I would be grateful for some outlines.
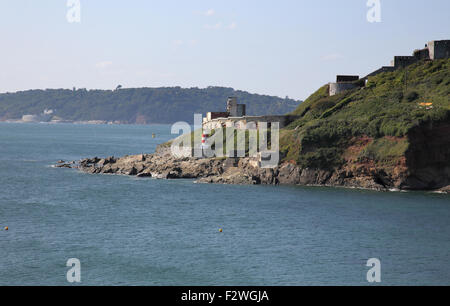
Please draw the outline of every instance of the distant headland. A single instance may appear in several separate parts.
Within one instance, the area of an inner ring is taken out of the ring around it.
[[[99,124],[144,124],[173,123],[179,121],[192,122],[194,113],[205,113],[209,110],[219,107],[228,96],[236,96],[247,105],[247,113],[251,115],[274,114],[283,114],[293,111],[302,101],[265,95],[252,94],[247,92],[224,87],[192,88],[171,87],[157,88],[123,88],[119,86],[114,90],[59,89],[33,90],[0,94],[0,121],[29,122],[43,122],[60,123],[65,122]]]

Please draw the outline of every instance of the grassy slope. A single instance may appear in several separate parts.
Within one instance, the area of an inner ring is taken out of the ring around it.
[[[285,161],[293,161],[304,167],[328,169],[338,167],[344,163],[344,152],[355,138],[366,137],[370,139],[369,143],[358,155],[358,159],[367,158],[380,162],[388,163],[394,159],[403,155],[408,147],[407,135],[410,129],[425,122],[450,120],[450,59],[431,62],[420,62],[401,70],[383,73],[369,79],[365,87],[352,90],[332,97],[328,96],[328,85],[324,86],[312,95],[292,113],[302,116],[281,132],[281,152]],[[433,103],[433,109],[428,110],[418,103]]]

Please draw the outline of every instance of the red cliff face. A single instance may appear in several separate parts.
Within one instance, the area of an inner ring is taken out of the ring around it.
[[[371,138],[366,136],[352,139],[344,154],[345,164],[338,172],[344,172],[348,181],[356,187],[367,187],[369,182],[388,188],[394,188],[404,190],[431,190],[448,189],[450,185],[450,122],[435,122],[426,124],[413,128],[406,137],[384,137],[385,143],[394,145],[403,143],[408,144],[406,151],[402,154],[397,156],[391,156],[385,159],[377,159],[364,156],[363,152],[375,141]]]
[[[431,123],[415,128],[408,134],[408,139],[410,146],[405,155],[408,172],[408,176],[401,188],[408,189],[439,189],[450,185],[450,122]]]
[[[349,140],[348,144],[343,154],[344,164],[340,167],[334,170],[302,169],[295,165],[285,163],[277,170],[279,182],[283,184],[318,185],[339,186],[385,190],[391,189],[406,190],[437,190],[450,191],[450,123],[445,121],[424,124],[411,130],[406,137],[395,137],[387,136],[376,139],[366,136],[355,137]]]

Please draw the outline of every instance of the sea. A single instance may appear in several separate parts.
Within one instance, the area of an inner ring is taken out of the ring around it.
[[[88,157],[119,156],[154,152],[157,145],[174,137],[169,125],[136,125],[30,124],[0,123],[0,285],[133,285],[241,286],[352,285],[450,285],[450,195],[427,192],[378,192],[352,189],[288,186],[254,186],[198,184],[193,180],[161,180],[123,176],[85,174],[73,169],[60,169],[52,167],[58,160],[72,161]],[[70,259],[77,259],[81,283],[69,283],[72,268]]]

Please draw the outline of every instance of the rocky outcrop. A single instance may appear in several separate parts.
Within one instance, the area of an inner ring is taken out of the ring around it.
[[[95,174],[110,174],[136,176],[143,178],[148,177],[156,179],[195,179],[200,183],[233,184],[297,185],[316,186],[336,186],[377,190],[405,189],[404,185],[396,186],[390,176],[384,172],[374,170],[370,171],[361,167],[352,171],[343,169],[333,171],[310,169],[302,169],[293,163],[285,163],[274,169],[262,169],[255,166],[251,159],[243,158],[239,160],[233,159],[205,159],[187,158],[177,159],[168,154],[154,153],[156,154],[143,154],[132,156],[125,156],[121,158],[110,157],[106,158],[92,158],[84,159],[75,164],[65,163],[56,166],[62,168],[77,168],[86,173]],[[444,186],[438,189],[444,192],[450,191],[450,186]],[[406,189],[422,189],[410,187]]]
[[[292,163],[285,163],[274,169],[259,169],[250,158],[234,159],[217,159],[175,158],[169,154],[160,151],[153,154],[143,154],[118,158],[113,157],[103,158],[92,158],[84,159],[74,164],[70,163],[63,163],[56,166],[63,168],[77,168],[86,173],[95,174],[110,174],[136,176],[143,178],[148,177],[156,179],[195,179],[200,183],[233,184],[298,185],[321,186],[340,186],[354,188],[361,188],[377,190],[386,190],[395,188],[383,173],[373,172],[366,173],[360,167],[356,172],[345,170],[325,171],[327,170],[303,169]],[[450,188],[441,190],[447,192]]]
[[[127,175],[141,177],[149,177],[161,179],[182,179],[180,178],[190,179],[215,175],[220,175],[223,171],[223,161],[214,159],[177,158],[173,157],[169,154],[159,152],[154,154],[143,154],[131,156],[125,156],[120,158],[110,157],[102,159],[97,157],[93,158],[84,159],[78,162],[74,167],[79,169],[84,172],[94,174],[108,174]]]
[[[160,146],[154,154],[143,154],[118,158],[113,157],[103,158],[94,157],[75,162],[67,163],[61,160],[55,167],[62,168],[77,168],[84,172],[94,174],[111,174],[135,176],[142,178],[148,177],[158,179],[195,179],[201,183],[240,184],[291,185],[324,186],[336,186],[377,190],[434,190],[448,193],[450,189],[450,172],[448,164],[450,157],[450,150],[438,140],[446,137],[449,144],[450,127],[442,124],[434,135],[422,130],[410,136],[410,146],[405,155],[382,165],[372,160],[357,158],[362,150],[374,140],[366,137],[360,137],[352,140],[344,155],[345,162],[343,166],[337,169],[330,170],[303,168],[292,162],[286,162],[273,169],[261,169],[255,160],[248,158],[207,158],[203,159],[191,158],[176,158],[171,155],[169,146]],[[392,142],[405,140],[402,138],[396,139],[392,138]]]

